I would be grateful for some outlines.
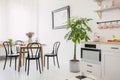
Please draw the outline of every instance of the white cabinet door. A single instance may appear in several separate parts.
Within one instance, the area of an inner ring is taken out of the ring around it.
[[[120,53],[112,52],[104,52],[104,77],[105,79],[103,80],[120,80]]]
[[[88,74],[92,75],[96,77],[99,77],[100,79],[101,75],[101,64],[96,64],[88,62],[82,61],[81,59],[81,72],[85,73],[83,74]]]

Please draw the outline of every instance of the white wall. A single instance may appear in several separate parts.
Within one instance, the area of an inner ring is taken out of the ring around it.
[[[114,10],[103,12],[103,17],[104,18],[100,19],[95,11],[95,10],[99,8],[99,7],[95,1],[96,0],[48,0],[50,1],[46,0],[39,0],[39,20],[40,18],[39,23],[39,39],[41,43],[44,43],[48,45],[44,48],[44,51],[45,53],[51,50],[52,49],[52,45],[56,40],[57,42],[57,40],[61,42],[60,51],[59,49],[59,54],[63,56],[62,57],[61,59],[65,60],[69,60],[72,59],[73,53],[73,43],[71,41],[67,41],[64,39],[64,35],[65,35],[67,31],[64,29],[53,30],[52,27],[52,19],[51,12],[56,9],[63,7],[67,5],[70,5],[70,12],[71,16],[75,16],[84,17],[92,18],[94,20],[89,23],[89,24],[91,27],[93,31],[93,33],[91,35],[92,38],[94,32],[98,32],[100,34],[102,41],[106,41],[107,39],[111,39],[111,35],[114,34],[118,35],[119,37],[120,33],[119,35],[120,31],[119,33],[120,28],[115,29],[111,29],[99,30],[97,27],[97,26],[96,22],[99,21],[119,19],[120,15],[119,16],[120,11],[115,9],[116,10]],[[80,46],[78,45],[77,53],[77,57],[79,58],[80,50]]]
[[[9,39],[7,38],[12,38],[14,40],[20,39],[26,41],[27,41],[27,38],[25,34],[30,31],[35,32],[34,39],[36,38],[37,34],[37,14],[36,16],[37,12],[37,0],[0,0],[0,41],[3,41]]]
[[[5,1],[6,0],[0,0],[0,41],[4,40],[5,38],[6,40],[7,32],[6,31],[7,27],[5,26],[7,26],[6,19],[7,21],[6,17],[7,18],[6,5],[7,5]]]

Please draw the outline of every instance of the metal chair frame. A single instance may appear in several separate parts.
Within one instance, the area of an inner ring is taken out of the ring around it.
[[[49,57],[53,57],[53,60],[55,66],[55,56],[57,61],[58,67],[59,68],[60,68],[58,58],[58,49],[60,45],[60,42],[58,41],[54,43],[52,52],[44,55],[44,67],[45,65],[45,57],[47,57],[47,69],[49,69]]]
[[[20,55],[18,54],[14,54],[12,48],[12,44],[10,42],[6,41],[4,41],[3,44],[5,51],[6,54],[5,61],[3,69],[4,70],[6,66],[7,59],[10,58],[10,65],[8,66],[11,66],[12,58],[15,58],[15,69],[16,71],[16,67],[17,61],[16,61],[18,56]]]
[[[28,51],[25,64],[25,72],[26,70],[26,66],[28,68],[27,73],[28,76],[29,74],[29,70],[30,64],[30,60],[36,60],[36,70],[37,68],[37,71],[39,66],[39,71],[41,74],[40,61],[40,48],[41,44],[39,43],[29,43],[27,46],[27,51]],[[35,46],[38,48],[33,48]]]

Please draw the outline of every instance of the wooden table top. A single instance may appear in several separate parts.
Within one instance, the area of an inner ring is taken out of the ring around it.
[[[21,45],[21,47],[26,47],[27,45],[28,44],[25,44]],[[0,44],[0,47],[3,47],[3,44]],[[46,46],[46,44],[41,44],[42,46]],[[15,44],[12,45],[15,46]]]

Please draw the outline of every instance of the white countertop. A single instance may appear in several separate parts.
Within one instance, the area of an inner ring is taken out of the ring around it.
[[[82,42],[80,43],[92,44],[120,44],[120,42]]]

